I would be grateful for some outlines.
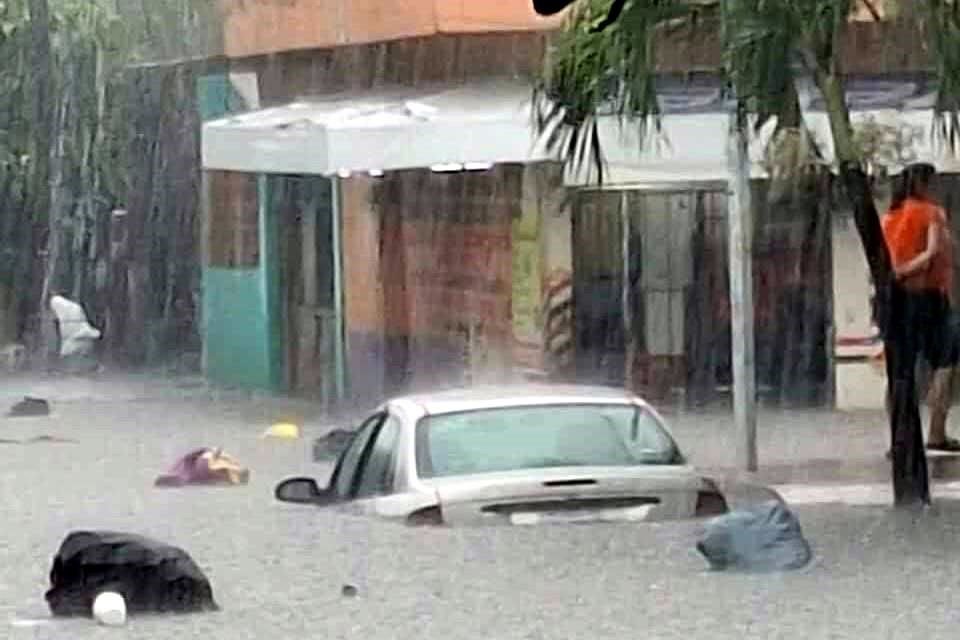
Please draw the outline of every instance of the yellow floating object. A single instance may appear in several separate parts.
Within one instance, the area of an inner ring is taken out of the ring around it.
[[[300,436],[300,430],[297,425],[290,423],[276,423],[266,430],[262,437],[267,438],[292,439],[298,439]]]

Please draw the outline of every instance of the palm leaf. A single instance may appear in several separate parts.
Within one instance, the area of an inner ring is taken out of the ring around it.
[[[570,168],[579,169],[588,163],[597,170],[598,180],[602,182],[604,166],[597,118],[603,115],[616,115],[622,123],[637,126],[643,140],[652,131],[660,131],[655,69],[657,34],[661,26],[690,18],[703,9],[700,5],[671,0],[627,0],[618,19],[601,29],[611,10],[611,0],[583,0],[572,9],[549,54],[542,78],[535,87],[534,99],[537,128],[545,138],[548,149],[559,150]]]
[[[677,26],[692,26],[703,16],[718,16],[719,3],[705,0],[627,0],[617,21],[600,30],[611,10],[612,0],[583,0],[573,6],[549,53],[542,77],[534,90],[536,126],[549,150],[558,151],[571,169],[578,170],[587,165],[596,170],[597,179],[602,183],[605,163],[600,143],[598,117],[615,115],[622,126],[636,127],[641,143],[662,132],[656,85],[657,44]],[[796,86],[797,52],[804,43],[802,38],[812,27],[801,22],[812,15],[831,16],[849,0],[730,0],[725,13],[724,27],[725,57],[717,62],[717,73],[727,72],[727,80],[755,117],[756,129],[775,119],[779,128],[797,129],[803,126]]]
[[[725,40],[725,66],[728,78],[739,99],[745,101],[750,111],[756,115],[755,128],[760,129],[771,120],[776,119],[780,128],[796,128],[801,125],[799,103],[795,84],[794,59],[799,31],[796,22],[796,14],[788,3],[778,0],[738,0],[729,2],[724,18]]]
[[[934,133],[952,152],[956,153],[960,134],[960,5],[956,1],[940,0],[927,0],[922,34],[926,35],[929,44],[938,85],[938,97],[935,107],[935,120]]]

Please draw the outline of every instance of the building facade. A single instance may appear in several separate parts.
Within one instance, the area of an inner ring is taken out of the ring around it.
[[[529,96],[557,20],[538,19],[527,0],[481,3],[423,0],[405,3],[401,14],[368,0],[223,2],[228,71],[200,79],[206,106],[203,149],[206,203],[204,286],[205,368],[213,381],[301,393],[327,402],[364,401],[415,388],[548,376],[611,384],[631,381],[645,395],[709,401],[730,384],[726,224],[726,110],[715,75],[673,72],[712,68],[720,49],[709,33],[679,35],[660,53],[666,146],[646,148],[611,121],[600,126],[610,168],[603,187],[564,169],[531,133]],[[760,385],[774,395],[821,404],[833,398],[834,266],[830,202],[820,190],[785,199],[767,197],[760,139],[753,150],[759,209],[754,263]],[[844,45],[853,70],[867,57],[894,70],[917,65],[919,52],[890,53],[878,44],[896,25],[855,22]],[[864,111],[903,107],[902,95],[923,100],[923,83],[909,76],[878,86],[875,74],[852,84],[851,99],[862,98]]]

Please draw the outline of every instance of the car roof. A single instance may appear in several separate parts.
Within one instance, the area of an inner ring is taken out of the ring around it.
[[[622,389],[602,386],[570,385],[521,384],[511,385],[479,386],[467,388],[451,389],[430,393],[417,393],[395,398],[387,404],[415,406],[423,413],[433,415],[502,407],[568,404],[645,404],[638,398]]]

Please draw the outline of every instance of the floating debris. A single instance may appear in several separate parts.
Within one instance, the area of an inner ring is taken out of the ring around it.
[[[201,448],[192,451],[183,456],[165,473],[157,477],[154,484],[159,487],[180,487],[190,485],[246,485],[249,481],[250,472],[235,459],[218,448]]]
[[[94,601],[93,606],[93,617],[99,623],[105,626],[122,626],[126,623],[127,617],[126,601],[122,595],[118,593],[107,591],[99,594]]]
[[[264,432],[262,436],[263,438],[286,439],[298,439],[300,436],[300,427],[291,423],[282,422],[280,423],[275,423]]]
[[[812,558],[810,546],[804,537],[798,519],[782,502],[771,500],[748,509],[734,511],[716,518],[709,523],[703,536],[697,544],[697,549],[707,560],[713,570],[768,571],[794,570],[805,567]]]
[[[127,614],[176,612],[181,613],[218,610],[209,581],[187,552],[177,547],[135,534],[107,531],[73,531],[65,538],[54,558],[50,576],[50,587],[44,596],[54,616],[92,617],[96,597],[108,591],[121,595]]]
[[[14,405],[9,411],[7,417],[29,417],[50,416],[50,406],[48,401],[44,399],[27,396],[25,396],[23,400]]]
[[[15,444],[24,445],[46,443],[55,443],[53,444],[67,443],[76,444],[77,440],[62,438],[55,436],[45,435],[41,435],[22,440],[0,438],[0,444]]]

